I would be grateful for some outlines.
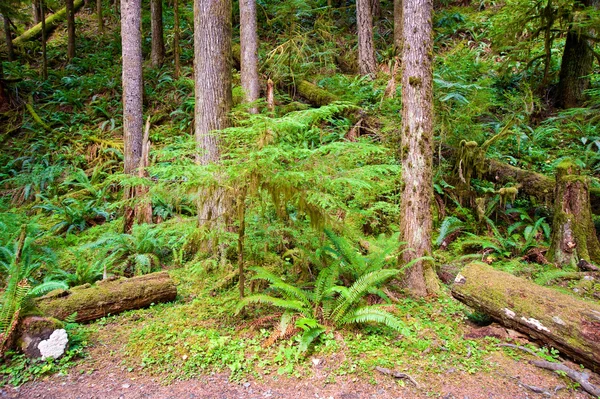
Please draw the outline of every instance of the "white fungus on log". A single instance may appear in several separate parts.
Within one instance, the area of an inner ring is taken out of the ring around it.
[[[62,356],[66,349],[68,341],[68,336],[66,330],[62,329],[58,329],[53,332],[47,340],[43,340],[38,344],[38,348],[42,356],[42,360],[51,357],[56,359]]]

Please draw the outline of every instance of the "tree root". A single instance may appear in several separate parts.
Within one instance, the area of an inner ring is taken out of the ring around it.
[[[410,375],[396,371],[381,367],[377,366],[375,370],[383,374],[391,376],[398,379],[405,379],[409,381],[413,384],[415,385],[415,387],[419,388],[419,386],[415,379],[410,376]]]

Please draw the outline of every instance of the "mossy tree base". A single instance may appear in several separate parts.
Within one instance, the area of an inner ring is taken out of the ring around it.
[[[575,267],[580,260],[595,263],[600,262],[600,244],[597,238],[591,212],[589,188],[589,179],[585,176],[581,176],[578,168],[570,162],[563,162],[557,166],[556,178],[554,215],[552,229],[551,245],[546,256],[548,260],[560,266],[571,266]]]
[[[38,347],[38,346],[43,340],[47,340],[55,330],[64,328],[63,323],[56,319],[52,318],[36,316],[30,316],[23,319],[19,324],[17,346],[27,357],[34,358],[43,357]]]
[[[462,302],[485,313],[503,325],[528,335],[557,349],[567,356],[596,372],[600,370],[600,304],[584,301],[552,289],[539,286],[532,282],[495,269],[485,264],[477,262],[466,266],[457,277],[452,288],[452,295]]]
[[[174,300],[177,294],[176,286],[166,271],[141,276],[127,279],[123,278],[111,281],[110,280],[102,281],[93,286],[85,286],[75,287],[69,290],[56,290],[36,300],[37,307],[43,314],[63,320],[77,311],[76,322],[88,322],[110,315],[114,315],[129,310],[143,308],[155,303],[168,302]]]

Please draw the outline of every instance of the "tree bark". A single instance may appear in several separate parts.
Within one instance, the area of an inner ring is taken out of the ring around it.
[[[103,34],[104,32],[103,10],[102,4],[102,0],[96,0],[96,11],[98,22],[98,30],[99,34]]]
[[[38,0],[33,0],[32,5],[32,19],[35,26],[41,22],[41,11],[38,2]]]
[[[241,84],[244,91],[245,101],[248,103],[252,103],[258,100],[260,95],[259,77],[258,70],[258,42],[256,4],[256,0],[240,0],[240,34],[241,56]],[[258,113],[258,108],[254,106],[249,109],[250,113],[254,114]]]
[[[549,261],[561,266],[576,266],[580,260],[598,264],[600,260],[600,247],[591,213],[589,189],[589,178],[581,175],[577,167],[569,161],[564,161],[557,166],[555,193],[555,203],[552,230],[551,244],[546,256]]]
[[[567,34],[562,60],[557,91],[557,106],[564,108],[573,108],[581,105],[585,98],[584,92],[590,85],[590,75],[593,69],[594,57],[591,43],[585,37],[581,31],[571,26]],[[600,0],[581,0],[583,6],[588,7],[592,6],[598,8],[600,5]]]
[[[13,40],[13,45],[17,47],[28,41],[36,39],[41,37],[43,33],[47,35],[49,33],[59,25],[66,17],[66,8],[62,8],[61,10],[43,19],[43,21],[34,26]],[[83,5],[83,0],[74,0],[74,11],[77,12]],[[41,26],[44,25],[44,30]]]
[[[4,21],[4,26],[5,36],[7,47],[7,52],[8,60],[10,61],[14,61],[15,57],[14,53],[14,49],[12,37],[12,31],[9,18],[6,15],[3,17]]]
[[[504,326],[522,332],[559,350],[565,355],[595,371],[600,370],[600,304],[585,301],[549,288],[539,286],[534,283],[494,269],[482,263],[471,263],[461,271],[452,287],[452,295],[460,301],[489,315]]]
[[[401,54],[403,39],[402,27],[403,25],[403,0],[394,0],[394,45],[398,54]]]
[[[232,106],[232,76],[231,71],[232,45],[231,41],[232,29],[231,21],[232,15],[231,4],[230,0],[194,0],[194,41],[195,63],[195,134],[199,152],[198,157],[198,162],[203,165],[220,161],[219,139],[216,131],[221,130],[230,126],[229,112]],[[220,191],[214,191],[205,193],[199,213],[199,224],[203,225],[220,216],[222,211],[219,201]]]
[[[46,29],[46,22],[44,8],[44,0],[39,0],[40,7],[41,13],[41,30],[42,52],[42,80],[46,80],[48,76],[47,62],[46,39],[47,34]]]
[[[174,75],[177,80],[180,76],[181,71],[180,62],[180,25],[179,8],[179,4],[178,0],[174,0],[173,4],[174,12],[174,38],[173,42],[174,64]]]
[[[382,12],[380,0],[370,0],[371,11],[373,18],[373,19],[377,19],[381,17],[381,12]]]
[[[160,272],[131,278],[101,281],[92,286],[87,285],[53,292],[36,300],[36,306],[44,314],[62,320],[76,312],[75,322],[89,322],[109,315],[114,315],[129,310],[143,308],[155,303],[161,303],[173,301],[177,294],[177,288],[167,272]],[[125,10],[124,3],[121,10]]]
[[[160,67],[164,61],[165,51],[163,28],[163,17],[162,0],[150,0],[151,16],[151,63],[153,67]]]
[[[371,8],[371,0],[357,0],[356,5],[358,36],[358,55],[359,71],[361,75],[369,75],[374,76],[377,68],[373,38],[373,18]]]
[[[65,0],[67,27],[68,39],[67,58],[70,62],[75,56],[75,15],[74,4],[73,0]]]
[[[400,240],[404,243],[405,250],[401,256],[401,262],[407,263],[419,257],[430,255],[432,224],[431,208],[433,195],[433,94],[432,53],[433,49],[432,22],[433,5],[431,0],[404,1],[403,13],[404,23],[403,37],[405,45],[402,52],[402,129],[401,150],[403,189],[401,204]],[[434,294],[439,290],[439,282],[430,262],[420,261],[408,269],[404,276],[404,284],[417,297]]]

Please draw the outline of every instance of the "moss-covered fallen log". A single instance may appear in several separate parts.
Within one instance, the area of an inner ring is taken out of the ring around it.
[[[559,350],[566,356],[582,364],[596,372],[600,370],[600,304],[584,301],[552,289],[539,286],[532,282],[495,269],[483,263],[471,263],[465,267],[457,277],[452,288],[452,295],[462,302],[485,313],[506,327],[519,331]]]
[[[99,282],[92,286],[87,285],[65,290],[54,291],[36,300],[37,307],[43,314],[63,320],[74,313],[77,313],[75,321],[80,322],[92,321],[106,316],[120,313],[124,311],[143,308],[155,303],[168,302],[174,300],[177,294],[176,286],[166,271],[127,279],[108,280]]]
[[[13,40],[13,45],[18,46],[22,45],[26,42],[36,39],[40,37],[42,33],[42,23],[40,22]],[[57,12],[53,14],[48,16],[45,20],[45,26],[46,34],[50,32],[58,26],[62,21],[66,19],[66,7],[61,9]],[[74,0],[74,11],[75,13],[84,5],[84,0]]]

